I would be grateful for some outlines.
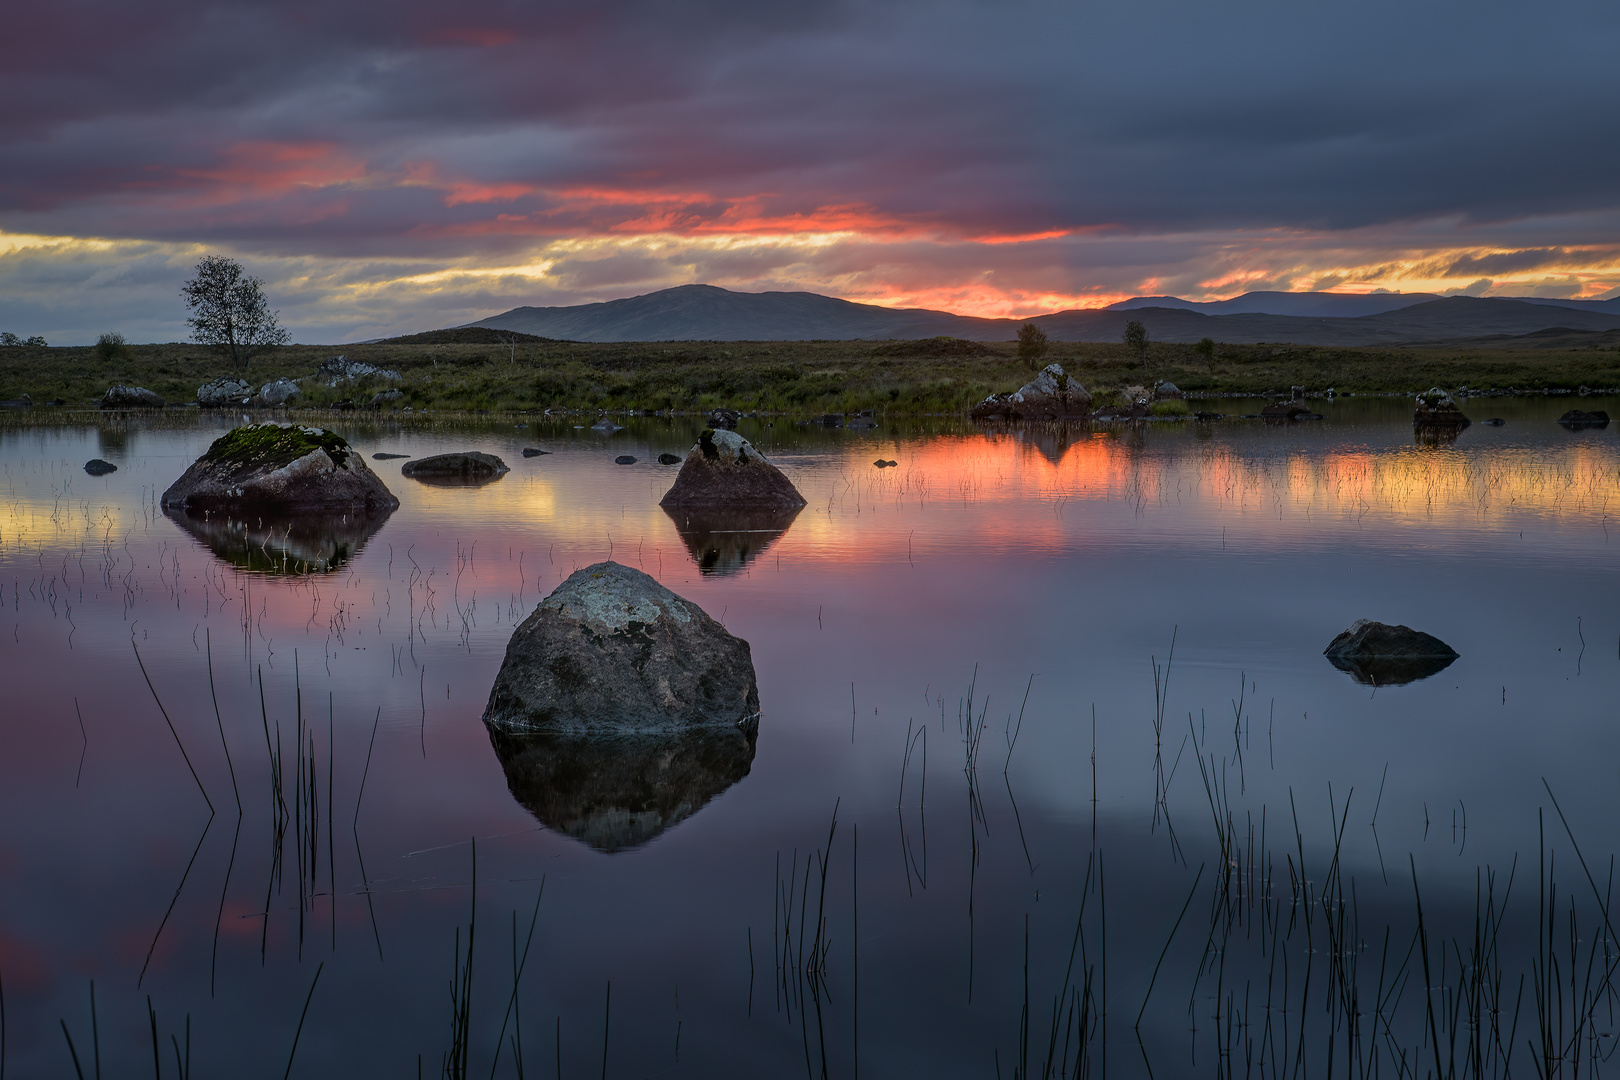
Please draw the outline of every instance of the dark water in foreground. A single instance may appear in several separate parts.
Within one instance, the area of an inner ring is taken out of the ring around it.
[[[1403,402],[1340,401],[1323,423],[989,433],[947,422],[871,431],[745,427],[810,500],[790,522],[673,522],[656,504],[676,471],[649,462],[690,445],[697,424],[643,419],[611,437],[565,424],[357,424],[344,431],[365,453],[481,449],[504,456],[513,471],[485,488],[425,487],[373,462],[403,505],[384,522],[185,531],[156,510],[156,497],[228,423],[213,418],[0,427],[0,977],[8,1074],[72,1076],[64,1020],[87,1076],[96,1038],[106,1076],[147,1075],[155,1010],[165,1076],[188,1050],[198,1076],[282,1076],[314,1076],[440,1074],[458,1040],[453,985],[471,944],[468,1074],[599,1076],[663,1076],[1326,1075],[1603,1073],[1620,1026],[1609,978],[1620,955],[1605,913],[1620,830],[1620,610],[1620,435],[1553,424],[1571,400],[1470,403],[1509,420],[1438,447],[1414,445]],[[756,746],[691,753],[495,746],[478,719],[512,629],[566,574],[609,556],[654,575],[751,642],[764,714]],[[1440,673],[1402,686],[1365,686],[1321,657],[1332,636],[1360,617],[1416,626],[1462,654]],[[96,455],[121,467],[104,479],[80,471]]]

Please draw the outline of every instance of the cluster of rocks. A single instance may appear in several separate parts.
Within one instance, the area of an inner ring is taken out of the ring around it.
[[[1032,381],[1015,391],[990,395],[970,411],[971,419],[1041,420],[1090,417],[1094,398],[1082,384],[1066,375],[1061,365],[1054,363],[1046,366]]]
[[[341,354],[322,361],[317,372],[317,377],[322,379],[329,388],[335,388],[341,384],[363,380],[402,381],[402,375],[397,371],[382,368],[362,361],[351,360]]]

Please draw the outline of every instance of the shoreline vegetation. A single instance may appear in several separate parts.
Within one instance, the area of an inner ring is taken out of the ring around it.
[[[1169,380],[1192,398],[1286,395],[1297,385],[1314,397],[1332,387],[1339,394],[1414,394],[1435,386],[1478,396],[1620,390],[1620,351],[1609,349],[1354,348],[1267,344],[1219,344],[1209,357],[1192,345],[1153,343],[1142,356],[1120,344],[1054,342],[1035,364],[1019,358],[1017,342],[980,343],[953,338],[883,341],[574,343],[485,330],[471,333],[464,328],[368,344],[274,346],[240,369],[206,346],[186,343],[73,347],[13,346],[0,349],[0,400],[92,408],[111,385],[141,386],[156,392],[172,406],[194,402],[199,385],[221,376],[238,377],[255,387],[283,377],[300,381],[293,408],[366,408],[377,391],[402,391],[381,409],[453,411],[635,410],[695,413],[717,408],[787,415],[872,412],[896,415],[962,414],[990,394],[1015,390],[1045,364],[1056,362],[1095,394],[1099,408],[1120,388]],[[314,374],[323,360],[339,355],[400,373],[400,382],[364,378],[332,386]]]

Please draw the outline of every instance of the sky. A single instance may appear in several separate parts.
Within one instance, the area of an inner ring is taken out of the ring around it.
[[[1620,7],[1586,0],[1367,0],[1358,4],[1185,0],[804,0],[788,5],[722,0],[209,3],[205,0],[20,0],[7,6],[6,61],[0,68],[0,330],[72,345],[114,330],[137,342],[185,339],[180,285],[205,253],[236,257],[258,278],[296,341],[338,343],[457,325],[515,307],[593,303],[696,281],[744,291],[803,290],[885,305],[1014,318],[1156,294],[1216,300],[1254,289],[1429,292],[1605,298],[1620,294],[1620,148],[1612,116]]]

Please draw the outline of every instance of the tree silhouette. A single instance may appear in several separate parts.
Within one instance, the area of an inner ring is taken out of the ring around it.
[[[1018,330],[1018,356],[1033,370],[1040,366],[1040,360],[1048,353],[1049,341],[1045,332],[1034,322],[1027,322]]]
[[[278,324],[278,312],[271,312],[262,290],[263,281],[246,274],[241,264],[231,259],[209,255],[197,264],[193,277],[180,290],[192,315],[187,319],[195,341],[215,347],[239,366],[245,366],[253,356],[272,346],[286,344],[291,334]]]

